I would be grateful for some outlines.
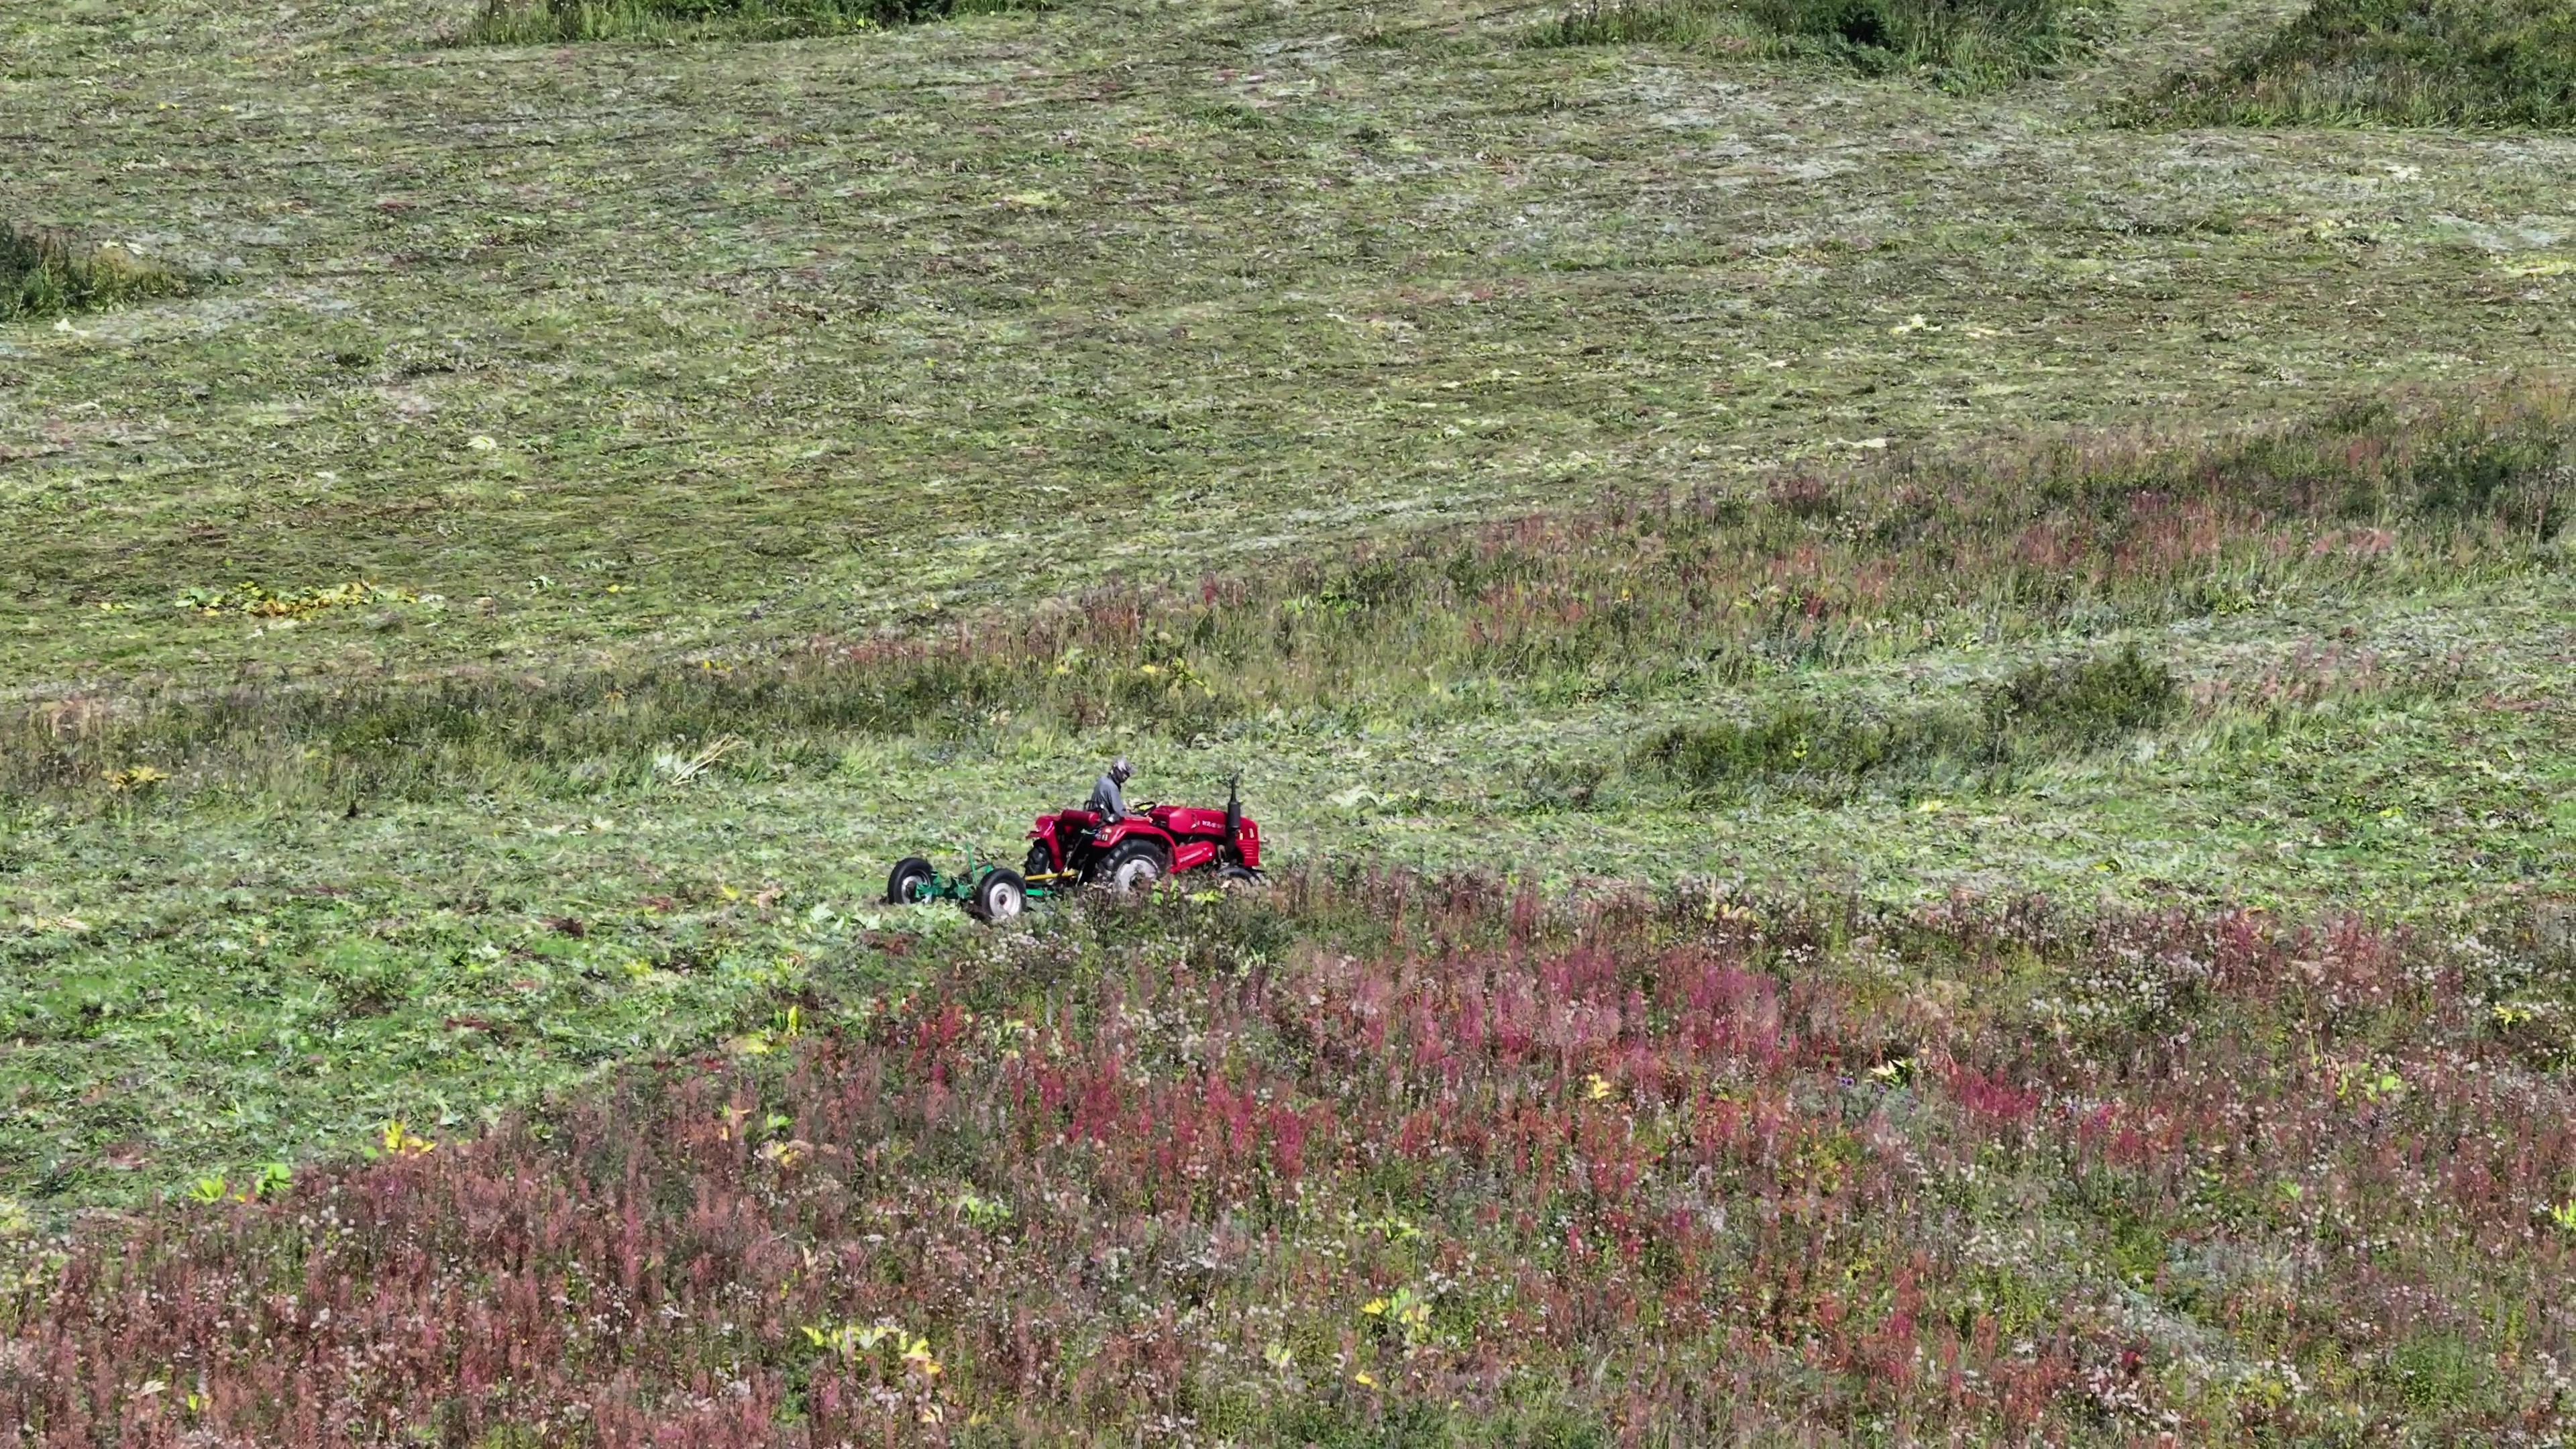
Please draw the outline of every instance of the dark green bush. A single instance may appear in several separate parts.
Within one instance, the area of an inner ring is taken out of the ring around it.
[[[1924,783],[2096,751],[2170,722],[2182,708],[2182,695],[2169,670],[2130,647],[2113,656],[2030,666],[1980,693],[1976,705],[1940,704],[1880,714],[1849,706],[1792,706],[1750,721],[1671,727],[1647,737],[1631,763],[1694,794],[1730,795],[1757,789],[1837,798],[1874,783]]]
[[[1687,43],[1723,38],[1739,49],[1760,46],[1779,54],[1827,57],[1868,74],[1915,71],[1950,89],[1978,90],[2046,72],[2088,43],[2097,29],[2095,10],[2069,0],[1612,0],[1589,0],[1540,25],[1531,40],[1540,45]]]
[[[2492,127],[2562,127],[2576,121],[2576,7],[2565,0],[2318,0],[2309,9],[2223,68],[2175,77],[2135,107],[2132,120],[2185,125],[2272,125],[2363,122]]]
[[[1988,692],[1985,701],[1986,751],[1990,758],[2007,759],[2034,749],[2069,753],[2095,749],[2167,723],[2182,707],[2182,693],[2167,666],[2144,659],[2133,644],[2115,655],[2069,663],[2031,665]]]
[[[1746,0],[1746,10],[1760,25],[1792,42],[1793,48],[1822,52],[1871,74],[1919,68],[1951,88],[1972,89],[2048,72],[2092,38],[2095,12],[2066,0]]]
[[[1589,0],[1543,22],[1531,33],[1530,44],[1561,47],[1646,43],[1685,44],[1702,38],[1722,15],[1722,7],[1699,0],[1614,0],[1607,4]]]
[[[693,33],[717,32],[750,37],[772,37],[857,30],[941,20],[953,14],[1042,8],[1031,0],[486,0],[482,11],[461,38],[464,43],[517,44],[628,38],[654,38]]]
[[[1638,762],[1694,793],[1732,794],[1758,783],[1797,793],[1839,795],[1879,776],[1913,772],[1938,760],[1973,761],[1983,752],[1976,716],[1956,709],[1873,715],[1848,708],[1822,709],[1794,706],[1751,722],[1672,727],[1649,737],[1638,752]]]
[[[85,247],[58,233],[0,223],[0,321],[62,314],[130,304],[141,300],[185,294],[191,285],[187,276],[112,247]]]

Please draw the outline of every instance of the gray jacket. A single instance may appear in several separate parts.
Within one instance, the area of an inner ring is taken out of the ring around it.
[[[1104,773],[1097,781],[1086,808],[1099,814],[1103,825],[1123,819],[1127,813],[1120,785],[1111,775]]]

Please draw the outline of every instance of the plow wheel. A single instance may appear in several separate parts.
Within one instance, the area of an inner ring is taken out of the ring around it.
[[[994,869],[977,882],[970,903],[974,914],[986,921],[996,923],[1009,921],[1019,916],[1025,906],[1026,890],[1022,877],[1006,869]]]
[[[925,898],[936,874],[929,861],[920,857],[909,857],[898,862],[889,875],[885,899],[890,905],[909,905]]]
[[[1168,870],[1167,858],[1159,845],[1147,840],[1130,840],[1119,845],[1099,867],[1095,877],[1114,894],[1126,896],[1150,893],[1161,881]]]

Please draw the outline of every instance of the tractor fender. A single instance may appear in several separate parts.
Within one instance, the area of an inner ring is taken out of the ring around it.
[[[1092,842],[1093,851],[1103,856],[1120,844],[1131,839],[1141,838],[1153,841],[1169,853],[1174,843],[1168,834],[1148,820],[1133,819],[1118,822],[1101,830]]]
[[[1202,840],[1179,843],[1172,851],[1172,871],[1178,873],[1198,868],[1208,864],[1215,856],[1217,849],[1216,843]]]

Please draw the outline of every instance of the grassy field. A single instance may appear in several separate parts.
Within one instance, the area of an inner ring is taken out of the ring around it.
[[[535,1443],[1771,1441],[2564,1440],[2576,1331],[2552,1288],[2575,1251],[2576,401],[2561,370],[2576,312],[2576,138],[2533,130],[2285,129],[2309,113],[2144,116],[2166,89],[2334,19],[2255,4],[1993,9],[2032,49],[1773,10],[1408,6],[318,5],[262,11],[161,0],[0,18],[1,225],[138,286],[46,290],[0,337],[0,1414],[29,1443]],[[1269,898],[1071,907],[1012,931],[877,902],[895,857],[997,855],[1123,752],[1143,798],[1218,798],[1234,774],[1285,868]]]

